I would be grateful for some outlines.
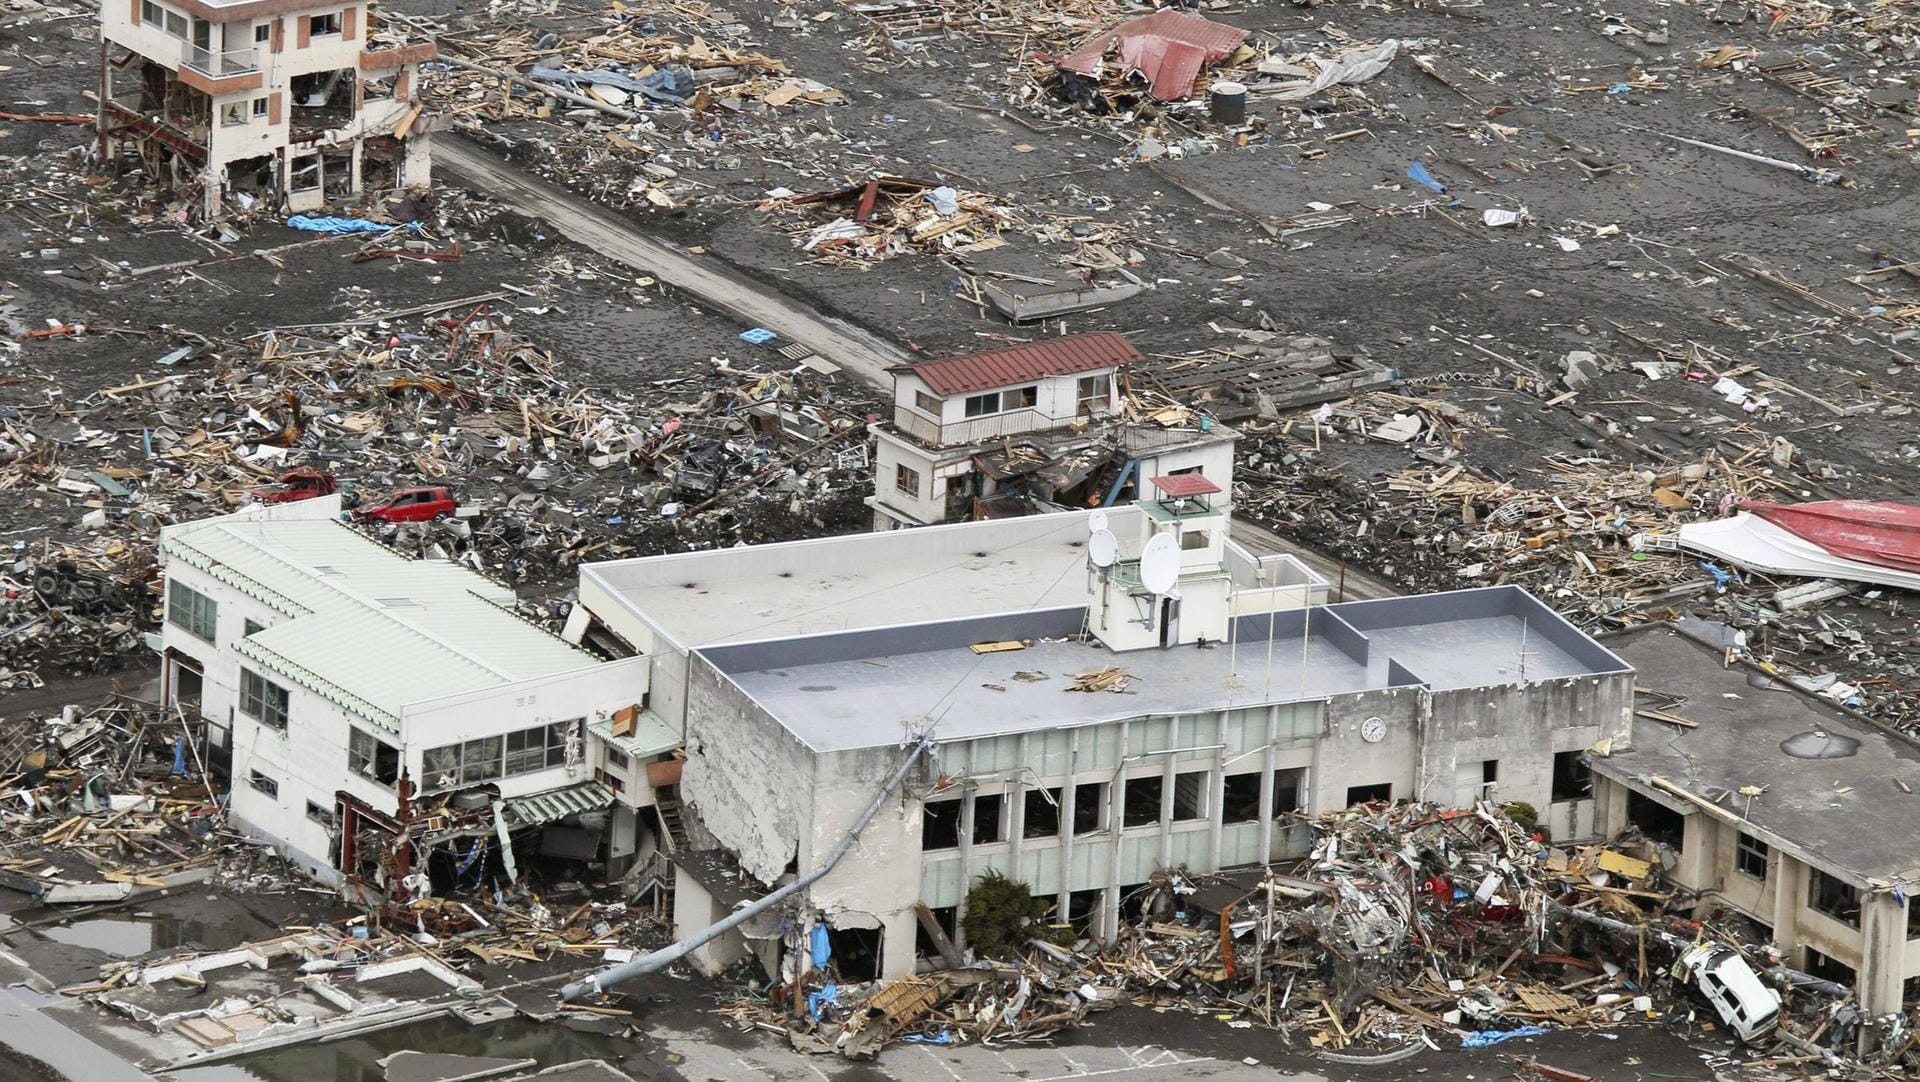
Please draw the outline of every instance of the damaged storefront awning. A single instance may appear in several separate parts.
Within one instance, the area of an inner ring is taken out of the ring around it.
[[[612,804],[614,797],[612,790],[599,782],[585,782],[577,785],[520,798],[512,798],[505,801],[505,817],[510,828],[537,826],[557,821],[575,813],[605,808]]]
[[[614,721],[610,719],[589,721],[587,731],[609,746],[632,758],[643,759],[680,747],[681,741],[678,731],[656,713],[642,709],[634,716],[630,731],[616,734]]]

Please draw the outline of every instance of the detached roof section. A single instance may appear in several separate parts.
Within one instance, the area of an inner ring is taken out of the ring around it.
[[[926,381],[938,395],[947,396],[1019,385],[1051,376],[1070,375],[1139,361],[1142,355],[1123,335],[1112,332],[1098,332],[1047,339],[1011,347],[898,366],[890,371],[915,375]]]
[[[1118,49],[1120,66],[1124,74],[1140,73],[1148,80],[1154,101],[1173,101],[1188,98],[1202,69],[1234,54],[1248,35],[1247,31],[1174,10],[1165,10],[1130,20],[1099,35],[1059,62],[1060,69],[1098,79],[1108,52]]]
[[[513,591],[452,562],[409,559],[330,519],[313,517],[303,502],[298,519],[255,511],[166,528],[161,543],[168,559],[186,563],[292,617],[233,644],[241,654],[396,732],[404,706],[503,684],[592,667],[599,660],[513,614]]]

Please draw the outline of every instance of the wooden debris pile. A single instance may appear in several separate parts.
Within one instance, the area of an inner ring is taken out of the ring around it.
[[[1003,231],[1029,228],[1011,204],[995,196],[897,176],[885,175],[836,189],[798,195],[784,194],[762,201],[759,209],[779,219],[802,216],[810,222],[788,230],[796,246],[811,256],[810,262],[865,269],[909,250],[966,252],[970,247],[996,240]]]

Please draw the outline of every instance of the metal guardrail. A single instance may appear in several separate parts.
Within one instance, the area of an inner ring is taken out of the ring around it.
[[[1015,411],[986,415],[944,424],[907,407],[896,405],[894,423],[902,432],[930,445],[943,446],[970,443],[1006,435],[1014,435],[1063,427],[1072,423],[1074,418],[1057,418],[1046,415],[1036,407],[1028,407]]]
[[[251,73],[258,70],[257,50],[248,48],[214,51],[186,43],[183,47],[183,65],[214,77],[221,77]]]

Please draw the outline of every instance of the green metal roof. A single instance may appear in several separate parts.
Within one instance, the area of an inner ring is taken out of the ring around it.
[[[167,558],[191,565],[291,617],[233,645],[243,656],[395,732],[405,706],[504,684],[592,667],[599,659],[512,613],[513,591],[449,560],[412,560],[331,519],[269,519],[244,513],[164,529],[161,543]]]
[[[679,733],[661,717],[649,710],[642,710],[637,716],[633,732],[625,736],[615,736],[610,720],[596,720],[588,722],[587,729],[609,746],[631,757],[644,758],[672,750],[682,743]]]
[[[510,828],[541,825],[557,821],[573,813],[605,808],[613,804],[614,794],[610,788],[596,781],[592,781],[525,797],[506,799],[505,804],[505,816]]]

